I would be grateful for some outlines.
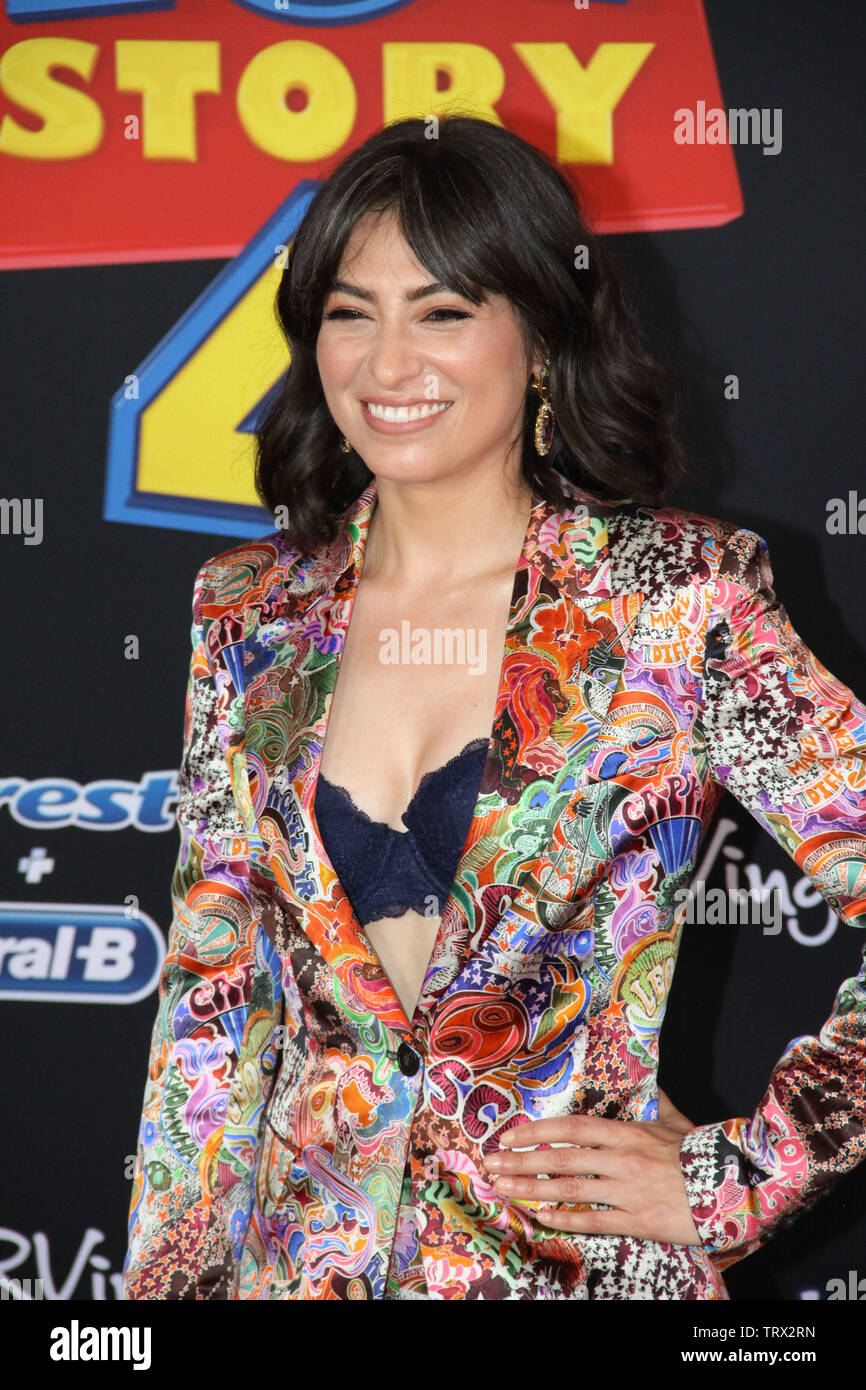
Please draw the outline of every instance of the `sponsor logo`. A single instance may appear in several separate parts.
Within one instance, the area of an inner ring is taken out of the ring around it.
[[[108,831],[134,828],[147,832],[159,832],[172,829],[177,824],[171,809],[178,802],[177,770],[146,773],[138,783],[119,779],[101,779],[85,784],[57,777],[28,780],[12,776],[0,778],[0,807],[6,802],[13,820],[30,828],[47,829],[74,827],[93,830]]]
[[[29,1000],[45,1002],[131,1004],[147,996],[156,986],[165,952],[164,941],[155,922],[138,908],[133,912],[122,906],[50,903],[35,904],[0,902],[0,999]]]
[[[686,922],[727,925],[746,923],[763,924],[763,935],[779,935],[783,923],[789,936],[801,946],[819,947],[831,940],[839,927],[840,919],[808,875],[803,875],[792,883],[781,869],[769,870],[765,877],[759,864],[745,862],[744,852],[729,839],[740,829],[738,823],[723,815],[718,820],[690,888],[675,893],[678,906],[686,906]],[[823,909],[823,922],[815,929],[808,929],[800,922],[800,915],[814,908]],[[714,866],[724,874],[724,888],[707,888],[707,881]]]
[[[111,1260],[97,1249],[105,1240],[105,1235],[99,1228],[87,1227],[63,1279],[57,1270],[48,1235],[42,1231],[27,1235],[11,1228],[0,1228],[0,1296],[5,1299],[28,1301],[35,1299],[50,1301],[68,1301],[78,1295],[78,1300],[105,1301],[122,1299],[122,1273],[111,1271]],[[21,1277],[21,1269],[29,1264],[37,1277]],[[18,1273],[10,1278],[12,1270]],[[89,1274],[89,1283],[83,1282]]]

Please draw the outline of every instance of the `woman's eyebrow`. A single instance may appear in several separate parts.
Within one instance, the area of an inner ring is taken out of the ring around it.
[[[441,292],[461,293],[438,281],[433,281],[416,287],[406,292],[404,297],[411,302]],[[376,297],[373,292],[339,279],[332,282],[331,292],[342,292],[353,295],[367,301],[373,301]]]

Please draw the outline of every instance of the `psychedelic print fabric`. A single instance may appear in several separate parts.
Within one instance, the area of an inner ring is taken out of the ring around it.
[[[171,924],[148,1065],[124,1274],[126,1299],[727,1299],[722,1272],[811,1205],[866,1154],[866,971],[843,981],[819,1035],[796,1038],[775,1066],[754,1114],[697,1126],[681,1142],[683,1179],[702,1244],[687,1247],[620,1236],[563,1234],[541,1224],[535,1204],[510,1201],[489,1183],[482,1160],[521,1119],[587,1113],[630,1122],[656,1118],[660,1031],[701,845],[725,787],[776,840],[845,921],[866,926],[866,707],[805,648],[775,596],[764,540],[726,522],[675,509],[601,501],[575,489],[567,507],[536,495],[514,581],[494,721],[478,799],[414,1016],[407,1018],[321,844],[313,804],[327,722],[376,499],[375,481],[356,499],[336,540],[308,556],[293,551],[279,531],[214,556],[196,575]]]

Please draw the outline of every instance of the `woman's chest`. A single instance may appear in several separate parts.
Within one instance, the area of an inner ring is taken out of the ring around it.
[[[500,684],[506,628],[500,593],[482,592],[470,602],[447,601],[383,602],[359,593],[341,656],[336,682],[328,711],[321,767],[324,776],[348,789],[371,817],[396,826],[423,775],[453,759],[470,741],[491,738]]]

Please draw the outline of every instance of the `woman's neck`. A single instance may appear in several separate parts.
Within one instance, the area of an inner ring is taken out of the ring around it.
[[[459,587],[463,583],[509,566],[519,556],[529,520],[532,491],[519,474],[504,480],[501,471],[495,475],[449,477],[421,484],[377,478],[377,503],[370,522],[363,568],[364,575],[390,584],[405,583],[415,588],[446,580],[449,586]]]

